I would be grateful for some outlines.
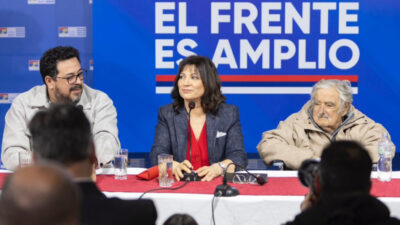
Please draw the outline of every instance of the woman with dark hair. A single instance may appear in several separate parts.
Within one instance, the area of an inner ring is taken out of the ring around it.
[[[158,123],[156,127],[154,142],[150,155],[152,165],[157,164],[157,156],[163,153],[172,154],[174,158],[173,168],[173,172],[177,180],[183,179],[183,172],[189,173],[195,171],[202,181],[210,181],[216,177],[222,175],[228,164],[232,162],[243,167],[247,166],[247,158],[243,144],[243,137],[239,117],[239,112],[236,106],[225,103],[225,98],[221,92],[221,82],[214,63],[209,58],[200,56],[190,56],[180,62],[178,73],[176,76],[173,89],[171,93],[174,102],[160,108],[158,116]],[[190,121],[189,118],[189,103],[194,101],[195,105],[190,112]],[[228,171],[234,171],[235,167],[233,165],[228,167]]]

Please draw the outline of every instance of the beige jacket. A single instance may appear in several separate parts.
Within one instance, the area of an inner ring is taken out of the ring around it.
[[[298,169],[303,160],[313,158],[320,158],[323,148],[332,141],[337,140],[354,140],[363,144],[369,152],[373,162],[378,162],[378,146],[382,133],[387,131],[382,125],[375,122],[359,111],[352,106],[351,107],[348,115],[353,114],[340,126],[336,132],[332,135],[324,131],[315,125],[310,116],[309,109],[312,101],[308,101],[300,111],[291,115],[284,121],[280,122],[277,129],[264,132],[261,140],[257,147],[260,157],[268,164],[275,160],[283,160],[286,166],[293,169]]]

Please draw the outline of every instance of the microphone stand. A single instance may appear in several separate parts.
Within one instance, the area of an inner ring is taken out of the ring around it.
[[[195,107],[195,102],[191,101],[188,105],[189,109],[188,116],[188,131],[189,147],[190,147],[189,152],[189,161],[192,161],[192,147],[191,132],[190,117],[192,109],[196,108]]]
[[[233,164],[243,170],[248,174],[256,179],[256,180],[259,185],[263,185],[267,182],[266,181],[263,177],[254,175],[254,174],[250,172],[245,168],[241,166],[234,163]]]
[[[214,193],[214,196],[221,197],[219,196],[227,197],[231,197],[239,195],[239,193],[238,189],[234,187],[227,184],[226,170],[230,167],[228,166],[235,165],[234,163],[229,163],[227,167],[223,172],[223,184],[217,186]]]
[[[245,172],[254,177],[259,185],[263,185],[267,182],[266,181],[263,177],[257,176],[252,173],[251,173],[246,169],[243,167],[232,162],[230,163],[229,163],[226,169],[223,174],[223,184],[216,187],[214,194],[214,196],[226,196],[228,197],[240,195],[238,189],[234,187],[227,184],[227,174],[226,170],[228,169],[230,165],[234,165],[245,171]]]
[[[192,159],[192,144],[191,133],[190,116],[191,112],[195,107],[195,102],[191,101],[188,106],[189,106],[188,119],[188,132],[189,150],[189,160],[191,163]],[[194,171],[190,171],[192,172],[190,173],[183,172],[184,178],[183,176],[183,180],[188,181],[200,181],[200,177]]]

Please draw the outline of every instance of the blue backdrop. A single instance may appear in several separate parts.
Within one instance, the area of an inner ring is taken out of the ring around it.
[[[400,132],[395,129],[400,122],[397,116],[392,115],[400,109],[399,77],[397,70],[400,33],[398,27],[400,3],[396,1],[384,0],[344,1],[330,1],[331,5],[317,5],[318,1],[307,2],[277,1],[272,4],[259,1],[231,1],[131,1],[127,0],[113,1],[95,1],[94,6],[94,60],[96,68],[94,86],[108,93],[114,101],[118,111],[120,135],[122,145],[135,152],[148,152],[151,148],[157,117],[157,108],[171,102],[170,94],[163,94],[171,84],[171,77],[163,75],[176,75],[177,67],[176,61],[192,53],[211,57],[217,65],[220,75],[237,75],[237,82],[222,82],[228,103],[236,104],[240,109],[246,152],[254,152],[263,132],[274,128],[290,114],[298,111],[309,98],[308,92],[314,81],[300,82],[288,75],[295,75],[303,79],[312,79],[317,75],[342,75],[352,81],[355,91],[354,105],[367,115],[387,128],[396,144],[400,137]],[[251,60],[249,56],[241,58],[241,51],[249,53],[249,44],[254,51],[264,40],[269,40],[270,47],[263,45],[258,60]],[[310,19],[300,22],[303,29],[294,21],[292,29],[285,30],[294,8],[303,19],[309,11]],[[334,9],[326,10],[328,22],[322,20],[321,12],[318,8],[329,8],[333,5]],[[286,60],[278,60],[294,47],[296,52]],[[240,25],[247,16],[249,23],[235,29],[235,23]],[[320,40],[326,43],[326,53],[318,45]],[[259,75],[262,81],[256,81],[248,75]],[[278,82],[270,82],[271,75],[277,75]],[[269,67],[262,63],[264,57],[269,59]],[[302,48],[299,40],[306,42],[306,46]],[[280,44],[284,46],[276,51],[275,46]],[[282,27],[280,32],[270,27]],[[325,57],[325,67],[322,59],[318,62],[319,57]],[[318,61],[315,65],[303,62]],[[264,94],[253,94],[259,90]],[[281,67],[274,64],[281,61]],[[247,65],[242,61],[247,57]],[[275,94],[280,91],[286,94]],[[331,50],[333,56],[329,56]]]
[[[92,7],[91,0],[70,0],[66,1],[46,0],[17,0],[13,1],[5,0],[0,0],[0,113],[0,137],[2,137],[4,126],[4,116],[9,108],[13,98],[19,93],[26,91],[36,85],[43,84],[41,76],[39,72],[39,60],[42,54],[48,49],[60,45],[70,45],[75,47],[80,51],[82,67],[88,69],[88,77],[86,81],[89,85],[93,85],[92,66],[93,47],[92,32]]]
[[[12,1],[0,0],[0,119],[0,135],[4,127],[4,116],[14,95],[42,83],[38,68],[38,60],[44,51],[57,45],[72,45],[80,49],[83,68],[94,69],[94,78],[90,75],[86,83],[109,94],[117,107],[121,144],[132,152],[148,152],[151,148],[159,107],[172,102],[168,92],[171,85],[171,75],[177,74],[177,61],[193,53],[207,56],[213,59],[223,80],[223,90],[229,103],[239,106],[247,153],[253,153],[263,131],[273,129],[290,114],[298,111],[309,98],[308,90],[322,76],[338,76],[351,80],[355,93],[354,105],[374,120],[383,124],[389,131],[396,145],[400,137],[400,132],[395,129],[400,121],[394,114],[400,110],[399,86],[400,82],[397,70],[400,34],[397,23],[400,19],[400,2],[391,0],[337,1],[324,2],[316,1],[303,2],[287,1],[264,2],[260,1],[179,1],[105,0],[93,2],[93,16],[91,0],[23,0]]]

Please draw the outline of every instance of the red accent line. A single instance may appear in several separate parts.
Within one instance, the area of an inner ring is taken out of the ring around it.
[[[174,82],[175,76],[177,75],[156,75],[156,81],[167,82]]]
[[[220,75],[221,81],[224,82],[317,82],[323,79],[329,79],[348,80],[351,82],[358,82],[358,75]],[[156,82],[173,82],[175,78],[175,75],[156,75]]]

